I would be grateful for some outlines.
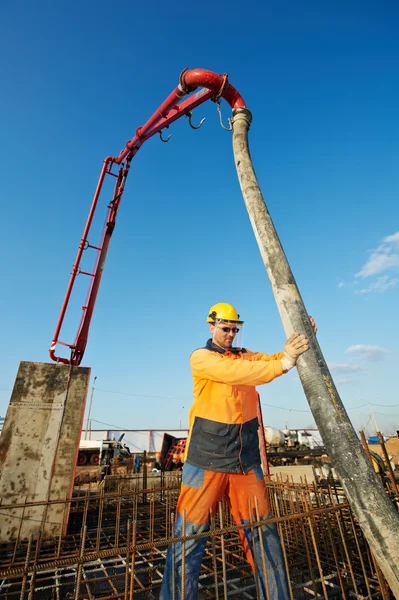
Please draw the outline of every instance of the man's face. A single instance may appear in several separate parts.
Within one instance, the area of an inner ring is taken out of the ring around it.
[[[233,344],[236,334],[237,325],[233,323],[221,322],[216,323],[218,324],[211,324],[210,329],[212,336],[213,342],[222,348],[228,350],[232,348]]]

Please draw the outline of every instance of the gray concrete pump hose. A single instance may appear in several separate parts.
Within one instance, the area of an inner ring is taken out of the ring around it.
[[[395,597],[399,600],[399,515],[379,480],[354,430],[334,383],[309,320],[308,314],[259,187],[249,151],[248,134],[252,117],[248,108],[233,109],[233,148],[236,167],[241,188],[250,219],[273,291],[287,337],[295,331],[305,334],[309,341],[309,350],[298,358],[297,369],[309,405],[333,466],[343,487],[349,502],[376,559]]]

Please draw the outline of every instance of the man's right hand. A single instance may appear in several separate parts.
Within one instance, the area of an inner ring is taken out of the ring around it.
[[[298,356],[303,353],[309,348],[308,344],[308,340],[304,334],[299,334],[298,332],[294,332],[287,340],[284,349],[284,356],[281,362],[282,362],[283,369],[288,370],[295,366]]]

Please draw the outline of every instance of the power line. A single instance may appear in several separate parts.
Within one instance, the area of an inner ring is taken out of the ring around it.
[[[106,390],[95,387],[95,391],[106,392],[104,393],[123,395],[138,397],[153,398],[167,399],[172,400],[176,400],[191,401],[192,399],[185,398],[174,396],[149,395],[144,394],[140,394],[125,392]]]
[[[133,430],[126,427],[117,426],[112,424],[107,423],[94,419],[90,419],[90,421],[104,425],[105,425],[114,429],[114,430],[127,431],[143,432],[154,431],[163,431],[167,430],[172,431],[179,431],[179,429],[174,427],[164,428],[156,429],[158,428],[139,429],[135,429]],[[189,430],[187,429],[189,428],[185,427],[181,430]]]
[[[292,412],[308,413],[312,411],[309,410],[303,410],[287,408],[279,406],[272,405],[264,403],[260,403],[263,405],[261,406],[265,406],[287,411]]]
[[[103,422],[93,419],[91,419],[91,421],[104,425],[108,426],[106,427],[111,427],[116,430],[126,431],[128,429],[118,426]]]
[[[399,407],[399,404],[395,405],[385,405],[373,403],[370,403],[372,407],[373,406],[387,407],[390,408]],[[347,408],[347,410],[354,410],[365,407],[370,405],[367,403],[364,404],[360,405],[355,407]]]
[[[117,395],[155,399],[179,400],[180,401],[191,402],[192,398],[173,396],[152,395],[108,390],[96,387],[94,390],[100,392]],[[289,408],[263,403],[261,405],[289,412],[306,413],[312,412],[309,410],[304,410]],[[395,408],[399,407],[399,404],[389,405],[385,405],[376,403],[372,403],[372,406],[375,406],[389,408]],[[347,408],[348,411],[357,410],[369,405],[366,403],[358,406]],[[92,419],[95,422],[117,429],[124,429],[122,428]],[[397,416],[396,414],[376,413],[382,416]],[[11,391],[9,388],[0,388],[0,391]]]
[[[144,394],[140,394],[128,392],[115,391],[111,390],[106,390],[99,388],[95,388],[96,391],[112,394],[123,395],[135,397],[151,398],[162,399],[175,400],[179,400],[187,402],[191,402],[192,398],[173,396],[152,395]],[[273,405],[262,403],[262,405],[269,407],[287,411],[290,412],[308,413],[312,411],[308,410],[304,410],[294,409]],[[355,407],[351,407],[347,408],[348,411],[357,410],[366,406],[368,406],[368,402]],[[384,405],[380,404],[372,403],[373,406],[390,407],[388,408],[399,407],[399,405]]]
[[[265,406],[290,412],[308,413],[312,411],[309,410],[302,410],[273,405],[261,402],[262,406]],[[369,405],[366,403],[361,405],[354,407],[347,408],[348,411],[355,410],[362,408]],[[378,414],[384,416],[398,416],[392,413],[390,414],[384,413],[377,413],[377,412],[374,414]],[[399,406],[399,405],[381,405],[373,404],[373,406],[381,406],[392,407]]]

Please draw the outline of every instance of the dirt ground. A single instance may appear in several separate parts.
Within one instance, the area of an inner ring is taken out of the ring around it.
[[[388,456],[392,457],[392,461],[394,462],[396,471],[399,471],[399,438],[391,438],[385,444]],[[378,444],[369,444],[370,450],[383,457],[383,452],[381,446]]]

